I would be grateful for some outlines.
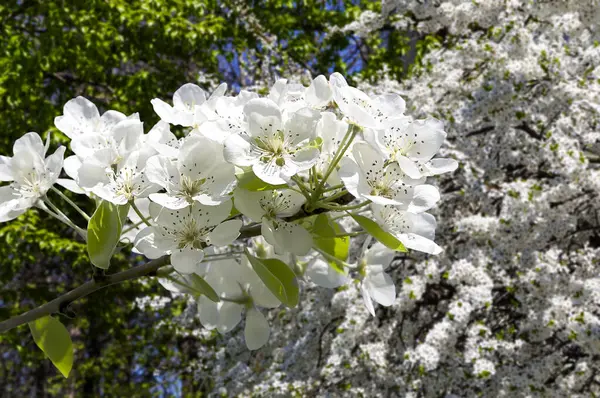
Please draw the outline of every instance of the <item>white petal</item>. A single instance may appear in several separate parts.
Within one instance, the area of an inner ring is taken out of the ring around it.
[[[110,180],[104,167],[86,163],[85,163],[79,168],[78,175],[78,184],[83,188],[87,188],[91,189],[100,184],[108,184]]]
[[[286,252],[298,255],[306,255],[312,247],[312,238],[309,232],[303,227],[297,224],[277,219],[267,223],[263,219],[263,229],[266,223],[272,230],[273,237],[275,241],[274,245],[280,247]]]
[[[411,178],[416,179],[421,178],[421,172],[417,164],[412,160],[404,156],[397,156],[397,161],[401,168],[403,172],[407,174]]]
[[[209,205],[218,205],[230,199],[233,191],[237,184],[237,180],[235,176],[235,169],[233,165],[223,162],[214,165],[214,167],[211,171],[209,176],[203,186],[203,188],[206,192],[193,198],[202,204]]]
[[[146,227],[139,232],[135,238],[135,242],[134,245],[137,250],[145,255],[148,259],[155,259],[160,257],[166,253],[157,246],[155,242],[155,229],[152,227]]]
[[[207,206],[196,204],[191,208],[191,215],[195,220],[199,226],[204,226],[208,227],[215,226],[219,224],[229,217],[232,207],[232,201],[230,200],[219,205],[213,206]]]
[[[203,260],[204,256],[204,252],[201,250],[190,248],[186,248],[182,249],[174,250],[171,255],[171,263],[175,269],[177,271],[183,274],[187,274],[195,272],[199,270],[199,263]]]
[[[315,259],[310,262],[306,269],[305,275],[309,277],[313,282],[319,286],[327,288],[336,288],[345,284],[349,281],[346,268],[342,274],[332,267],[325,261],[319,257],[315,257]]]
[[[234,190],[234,194],[233,196],[236,209],[256,223],[260,221],[265,213],[265,210],[261,207],[260,202],[263,198],[265,194],[264,192],[256,192],[248,191],[238,187]]]
[[[307,88],[305,96],[306,99],[309,104],[314,107],[324,107],[331,101],[332,97],[332,92],[329,86],[327,79],[323,75],[319,75],[312,81],[311,85]]]
[[[230,220],[224,222],[220,224],[214,229],[209,233],[208,237],[210,245],[221,246],[225,246],[231,244],[240,234],[240,229],[242,226],[242,221],[238,220]]]
[[[436,255],[441,253],[444,250],[436,244],[436,243],[429,239],[414,233],[398,234],[397,238],[403,243],[406,248],[415,250],[430,254]]]
[[[456,160],[448,158],[435,158],[426,163],[426,169],[430,175],[436,175],[455,171],[458,167],[458,163]]]
[[[219,306],[219,314],[218,331],[221,333],[226,333],[230,331],[237,326],[241,319],[241,315],[243,307],[239,304],[231,302],[221,302]]]
[[[84,194],[87,192],[79,186],[74,180],[68,179],[62,179],[60,178],[55,182],[59,185],[76,194]]]
[[[63,116],[56,117],[54,121],[56,127],[68,137],[72,139],[77,135],[93,132],[98,124],[100,117],[99,113],[95,105],[84,97],[80,96],[70,100],[64,105],[63,112]]]
[[[364,259],[368,266],[379,266],[383,270],[389,267],[395,256],[395,252],[382,244],[377,242],[372,246],[365,252]]]
[[[165,102],[160,99],[156,98],[151,100],[151,103],[155,112],[160,118],[163,122],[174,124],[179,124],[178,121],[179,121],[177,117],[179,113],[175,109]]]
[[[255,114],[264,117],[274,117],[279,120],[281,120],[281,112],[277,104],[271,100],[267,98],[255,98],[257,99],[252,99],[246,103],[243,110],[244,114],[250,118],[252,114]]]
[[[301,108],[290,116],[286,121],[284,131],[289,140],[290,145],[294,146],[306,140],[316,138],[316,126],[321,116],[320,112],[309,108]]]
[[[267,183],[273,185],[281,185],[286,184],[286,180],[282,178],[282,173],[285,169],[285,176],[294,176],[299,171],[292,162],[286,162],[281,166],[277,164],[277,160],[273,158],[264,162],[262,160],[252,165],[252,169],[254,173],[258,178]]]
[[[64,154],[66,149],[64,146],[60,146],[54,153],[46,158],[45,162],[46,172],[48,173],[47,177],[53,184],[59,176],[63,166],[64,160]]]
[[[63,168],[66,174],[71,178],[75,180],[79,179],[78,178],[78,171],[82,164],[81,160],[77,156],[73,155],[74,156],[70,156],[65,159],[63,164]]]
[[[198,298],[198,311],[199,319],[201,323],[206,329],[211,330],[215,329],[218,325],[219,317],[218,308],[218,304],[207,298],[207,297],[203,295]]]
[[[289,174],[287,170],[282,171],[286,176],[291,177],[298,172],[307,170],[313,166],[318,161],[320,154],[319,150],[316,148],[308,147],[299,150],[295,152],[291,158],[286,158],[286,166],[289,164],[293,165],[294,174]]]
[[[446,137],[446,134],[443,130],[443,124],[439,121],[435,119],[428,119],[424,120],[414,120],[409,126],[407,130],[408,137],[414,140],[407,153],[407,156],[414,160],[425,161],[430,160],[438,151],[442,145]]]
[[[9,221],[15,218],[24,213],[26,209],[21,208],[20,201],[19,202],[20,195],[10,186],[0,186],[0,222],[4,222]]]
[[[223,153],[226,161],[241,167],[254,165],[254,163],[258,161],[258,157],[251,143],[245,138],[237,134],[231,134],[225,141]]]
[[[198,134],[193,136],[188,136],[182,145],[179,152],[178,159],[178,168],[181,174],[194,180],[198,180],[205,176],[209,176],[218,158],[219,153],[222,153],[223,149],[218,143]]]
[[[322,148],[323,153],[332,154],[338,149],[341,142],[348,129],[348,124],[345,122],[337,119],[334,113],[330,112],[322,112],[321,118],[317,124],[316,129],[317,136],[321,137],[323,141]]]
[[[174,93],[173,100],[174,107],[179,110],[193,110],[195,106],[202,105],[206,99],[206,95],[204,91],[200,87],[196,85],[191,83],[187,83],[182,86]]]
[[[338,175],[341,180],[348,191],[350,193],[357,198],[362,198],[370,194],[370,188],[366,180],[355,161],[350,158],[343,158],[340,162],[340,168],[338,171]]]
[[[149,195],[150,200],[168,209],[173,210],[178,210],[183,209],[189,206],[191,204],[184,198],[171,196],[165,193],[154,193]]]
[[[24,135],[15,141],[13,148],[14,155],[17,155],[22,152],[32,152],[38,154],[42,159],[45,155],[45,146],[40,136],[36,133],[31,132]]]
[[[279,103],[285,90],[285,88],[287,83],[287,79],[278,79],[271,88],[269,92],[268,98],[276,103]]]
[[[388,306],[392,305],[396,297],[395,285],[391,277],[386,272],[377,272],[375,273],[369,273],[365,278],[364,283],[371,297],[378,303],[384,306]]]
[[[169,190],[179,186],[180,174],[178,169],[174,162],[166,157],[160,156],[153,156],[148,159],[145,169],[145,174],[149,181]]]
[[[11,169],[11,158],[4,156],[0,156],[0,181],[6,181],[4,182],[13,181],[13,175]]]
[[[254,308],[250,308],[246,315],[246,322],[244,334],[247,347],[251,350],[256,350],[262,347],[268,342],[270,334],[270,327],[265,317],[261,312]]]
[[[372,316],[375,316],[375,312],[372,300],[366,284],[364,280],[361,284],[361,292],[364,304],[367,309]]]
[[[412,200],[409,205],[408,211],[415,213],[420,213],[428,210],[432,208],[440,199],[440,194],[437,188],[431,185],[425,184],[421,185],[414,187]]]
[[[124,157],[137,148],[140,143],[140,139],[143,134],[143,123],[135,119],[126,119],[116,124],[112,130],[112,134],[116,142],[119,143],[119,153]]]

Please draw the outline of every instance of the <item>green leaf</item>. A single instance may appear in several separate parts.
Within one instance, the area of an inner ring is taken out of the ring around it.
[[[205,279],[194,273],[195,274],[188,275],[187,278],[191,283],[191,287],[201,294],[205,296],[214,302],[219,302],[220,300],[219,296],[216,292]]]
[[[259,191],[274,190],[274,189],[287,187],[287,185],[272,185],[265,182],[259,179],[249,167],[236,175],[238,182],[238,187],[245,189],[249,191]]]
[[[350,239],[348,236],[340,237],[335,236],[344,232],[344,231],[340,225],[331,221],[327,215],[322,213],[317,216],[313,224],[313,243],[317,248],[342,261],[347,260],[349,252],[350,243]],[[343,273],[344,271],[340,264],[331,260],[327,260],[330,266],[338,272]]]
[[[396,251],[402,252],[406,252],[407,250],[401,242],[392,235],[386,232],[374,221],[363,216],[357,215],[352,214],[352,216],[357,223],[371,235],[380,242],[389,248]]]
[[[213,288],[203,278],[196,274],[183,275],[176,273],[158,279],[159,283],[168,290],[172,292],[190,294],[196,296],[204,295],[212,301],[215,302],[219,302],[220,300],[219,296]]]
[[[88,236],[87,244],[88,254],[92,263],[97,267],[104,269],[108,269],[112,257],[121,235],[122,227],[126,219],[129,209],[129,205],[118,206],[106,201],[101,201],[88,224],[87,234]]]
[[[45,316],[32,322],[28,323],[33,338],[36,344],[46,355],[66,379],[68,377],[73,365],[73,345],[69,333],[63,324],[56,319],[50,316]]]
[[[293,271],[283,262],[277,259],[260,259],[253,256],[246,250],[246,255],[255,271],[271,292],[285,305],[291,308],[295,307],[298,303],[299,297],[299,289],[297,280]]]
[[[332,226],[328,217],[325,213],[320,213],[315,219],[313,223],[312,230],[313,234],[323,237],[334,237],[336,234],[336,229]]]

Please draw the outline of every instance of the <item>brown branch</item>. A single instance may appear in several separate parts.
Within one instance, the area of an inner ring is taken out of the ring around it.
[[[61,312],[69,305],[75,301],[108,286],[116,284],[146,276],[153,276],[162,267],[169,264],[169,256],[164,256],[140,266],[134,267],[125,271],[99,278],[97,277],[55,299],[29,311],[4,321],[0,323],[0,334],[24,324],[28,323],[47,315]],[[256,236],[260,234],[260,224],[247,226],[241,229],[240,238],[246,238]]]

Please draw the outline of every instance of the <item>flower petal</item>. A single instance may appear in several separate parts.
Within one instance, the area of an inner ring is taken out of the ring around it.
[[[373,273],[369,273],[365,278],[363,282],[373,300],[384,306],[389,306],[394,303],[396,296],[395,286],[391,277],[386,272],[377,272]]]
[[[375,316],[375,312],[372,300],[366,284],[364,280],[361,284],[361,292],[364,304],[367,309],[372,316]]]
[[[395,256],[395,252],[382,244],[377,242],[365,252],[364,259],[369,267],[374,266],[379,266],[380,269],[383,270],[389,267]]]
[[[234,194],[233,196],[236,209],[256,223],[260,221],[265,213],[265,210],[261,206],[260,202],[263,198],[265,194],[264,192],[252,192],[238,187],[234,190]]]
[[[202,261],[204,257],[204,251],[192,248],[184,248],[182,249],[178,249],[173,251],[171,255],[171,263],[175,269],[177,271],[183,274],[189,274],[195,272],[199,270],[199,265]]]
[[[237,134],[231,134],[225,141],[223,154],[226,161],[241,167],[254,165],[254,163],[258,161],[258,157],[252,144],[250,143],[248,138]]]
[[[198,314],[200,322],[205,329],[212,330],[217,328],[219,320],[218,304],[207,298],[207,297],[203,295],[198,298]]]
[[[242,226],[242,221],[238,220],[230,220],[224,222],[220,224],[211,231],[208,236],[208,240],[211,245],[220,246],[225,246],[231,244],[240,234],[240,229]]]
[[[244,334],[247,347],[251,350],[256,350],[262,347],[268,342],[270,334],[270,328],[268,322],[262,313],[253,307],[248,310],[246,317],[246,322]]]
[[[56,127],[68,137],[72,139],[76,136],[81,134],[94,132],[99,121],[100,117],[97,107],[90,101],[83,97],[79,96],[68,101],[63,108],[63,115],[55,118],[54,122]]]
[[[231,302],[221,302],[219,305],[219,317],[218,328],[217,328],[220,333],[226,333],[230,331],[238,325],[241,320],[241,315],[243,307],[239,304]]]

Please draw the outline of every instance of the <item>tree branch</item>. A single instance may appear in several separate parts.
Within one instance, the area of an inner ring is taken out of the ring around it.
[[[61,312],[71,303],[92,293],[109,286],[145,276],[155,275],[159,268],[169,264],[169,256],[164,256],[140,266],[134,267],[125,271],[99,278],[97,277],[91,280],[61,296],[36,308],[17,316],[4,321],[0,323],[0,334],[19,326],[51,314]],[[240,238],[247,238],[259,235],[261,230],[260,224],[243,227],[240,231]]]
[[[118,273],[110,275],[101,279],[94,279],[49,302],[18,316],[9,319],[0,323],[0,333],[5,332],[16,327],[35,320],[47,315],[59,312],[69,304],[94,292],[108,286],[141,277],[155,272],[161,267],[169,263],[169,256],[165,256],[151,261],[141,266],[134,267],[128,270]]]

